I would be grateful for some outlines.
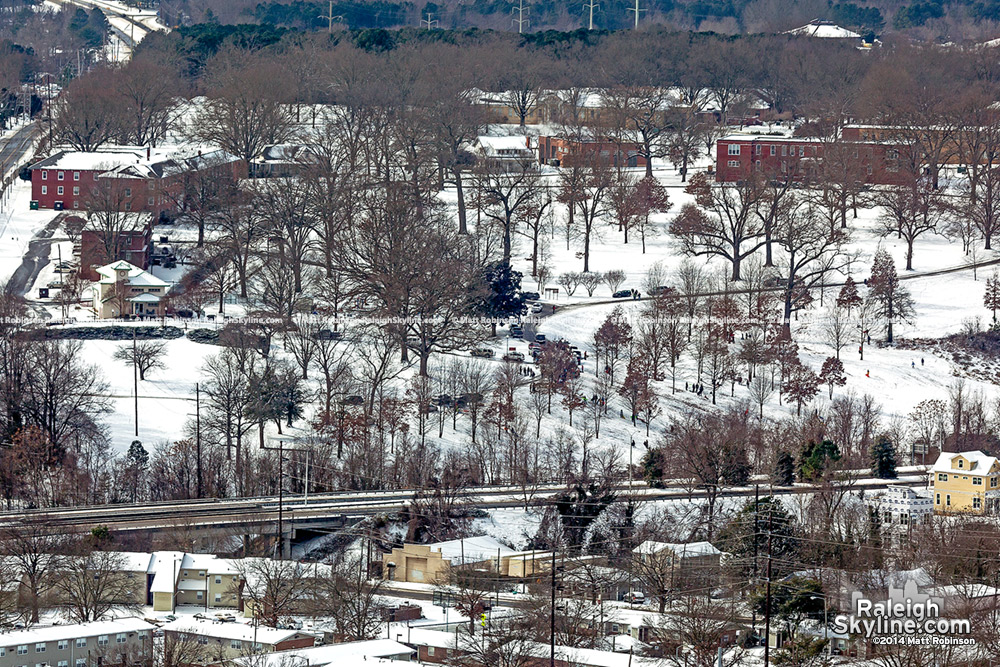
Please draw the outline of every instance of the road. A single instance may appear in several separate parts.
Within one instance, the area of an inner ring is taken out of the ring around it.
[[[35,121],[24,126],[0,144],[0,180],[4,179],[13,172],[16,178],[16,172],[23,162],[25,154],[28,153],[38,128]]]
[[[300,495],[288,496],[281,500],[277,496],[237,499],[210,499],[127,505],[109,505],[0,512],[0,526],[46,525],[72,533],[84,533],[97,526],[105,526],[114,531],[229,528],[270,525],[277,522],[280,514],[286,525],[305,524],[341,517],[355,518],[401,511],[417,497],[417,489],[328,493],[312,495],[307,499]],[[553,494],[564,489],[566,484],[552,483],[525,489],[514,486],[475,487],[461,492],[457,495],[473,507],[483,509],[515,508],[542,503]],[[663,489],[652,489],[639,482],[616,486],[619,497],[643,501],[704,498],[709,494],[704,490],[687,488],[676,483]],[[891,484],[926,484],[920,477],[909,481],[862,479],[850,483],[851,491],[884,489]],[[817,490],[809,484],[798,484],[792,487],[777,488],[767,492],[781,495],[811,493]],[[757,491],[750,486],[725,489],[718,493],[718,497],[752,497]]]

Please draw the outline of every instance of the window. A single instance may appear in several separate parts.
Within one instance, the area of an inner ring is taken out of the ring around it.
[[[198,576],[200,578],[204,578],[205,576],[205,572],[203,571],[199,571]]]
[[[776,154],[776,147],[775,145],[771,145],[770,148],[770,156],[775,156]]]
[[[57,195],[62,196],[64,193],[64,187],[62,186],[58,186],[57,189]]]
[[[79,186],[74,186],[73,189],[73,195],[75,196],[79,196],[80,192],[80,190]]]
[[[36,653],[42,653],[46,651],[46,643],[42,642],[35,644],[35,649]]]
[[[131,202],[125,202],[125,207],[124,205],[125,211],[130,211],[131,209]]]
[[[890,160],[897,160],[899,156],[898,149],[888,149],[886,152],[886,158]]]
[[[940,497],[940,493],[936,494],[935,504],[937,504],[939,505],[941,501]]]
[[[729,168],[730,167],[739,167],[741,163],[737,160],[729,160],[727,164]]]
[[[957,463],[957,467],[960,469],[964,468],[964,460],[962,459],[958,459]]]
[[[974,496],[972,501],[972,505],[973,509],[977,509],[975,510],[981,509],[981,501],[980,497],[976,496]]]
[[[948,475],[943,473],[939,473],[938,476],[938,481],[948,481]]]
[[[79,203],[78,201],[74,201],[73,203],[73,207],[74,209],[78,209],[79,207]]]
[[[857,148],[854,148],[853,151],[853,157],[854,159],[858,159],[859,155],[859,152]]]
[[[41,188],[41,193],[42,195],[46,195],[47,193],[47,186],[43,185]]]
[[[786,155],[787,157],[787,149],[788,147],[784,145],[782,145],[781,150],[781,156],[785,157]]]
[[[151,207],[154,206],[155,201],[153,197],[149,197],[147,200],[147,205]]]
[[[756,144],[758,145],[755,145],[755,153],[756,155],[760,155],[762,151],[762,147],[760,144]]]
[[[17,654],[20,655],[26,655],[28,652],[28,646],[26,645],[18,645],[17,650]]]
[[[79,171],[75,171],[74,173],[73,180],[75,181],[79,181],[80,179],[80,173]]]
[[[42,180],[47,180],[47,170],[42,170],[41,172],[41,176]]]
[[[972,476],[972,484],[978,486],[982,486],[983,484],[983,478],[974,476],[973,478]]]
[[[222,599],[222,594],[220,593],[216,593],[214,597],[214,601],[217,603],[221,603]]]
[[[59,640],[57,644],[57,649],[60,650],[65,650],[67,649],[69,644],[68,640]]]
[[[116,634],[116,643],[118,644],[122,644],[126,642],[127,637],[126,633],[120,633]]]
[[[427,646],[427,655],[430,656],[434,656],[435,654],[435,647],[431,646]]]
[[[946,500],[945,505],[947,506],[951,506],[951,498],[950,494],[946,494]]]
[[[736,156],[740,155],[741,147],[739,144],[728,144],[728,155],[736,155]]]
[[[196,593],[196,597],[198,600],[202,600],[203,598],[203,591],[197,591]]]
[[[233,639],[230,643],[230,647],[233,649],[242,649],[242,642],[239,640]]]
[[[800,146],[799,149],[799,155],[800,157],[804,157],[805,153],[805,146]]]
[[[58,171],[57,174],[57,180],[59,181],[63,181],[64,179],[64,172],[62,171]]]
[[[84,658],[77,658],[76,661],[76,667],[86,667],[86,659]]]
[[[147,639],[148,635],[148,631],[139,631],[137,635],[137,636],[139,640],[143,640]]]
[[[108,635],[100,635],[98,638],[98,646],[99,646],[103,647],[108,645],[109,641],[109,639]]]
[[[126,197],[131,197],[132,195],[132,193],[131,188],[125,188],[125,189],[124,193]]]
[[[59,661],[57,664],[57,667],[68,667],[68,661],[64,660],[63,661]]]
[[[83,648],[87,646],[87,639],[85,638],[77,638],[76,641],[75,646],[78,648]]]
[[[217,575],[215,577],[215,583],[217,584],[221,584],[222,580],[221,576]]]
[[[991,477],[990,480],[990,486],[993,488],[997,487],[997,478],[995,477]]]

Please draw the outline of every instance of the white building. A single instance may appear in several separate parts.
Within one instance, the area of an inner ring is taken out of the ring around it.
[[[867,504],[875,513],[882,525],[894,525],[907,526],[913,524],[926,523],[933,513],[933,501],[931,491],[922,489],[916,489],[901,485],[891,485],[886,490],[877,492],[867,498]]]

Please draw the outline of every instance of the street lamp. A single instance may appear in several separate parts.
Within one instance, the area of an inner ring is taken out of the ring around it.
[[[827,655],[832,658],[832,646],[830,642],[829,636],[827,596],[824,593],[819,595],[811,595],[809,599],[813,600],[822,599],[824,608],[823,615],[824,638],[826,642]]]

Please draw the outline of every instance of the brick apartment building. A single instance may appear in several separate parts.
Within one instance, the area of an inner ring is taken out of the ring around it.
[[[63,210],[86,210],[89,200],[107,202],[116,210],[152,213],[157,216],[164,211],[176,209],[183,197],[186,178],[197,172],[208,172],[240,178],[245,177],[247,167],[242,160],[221,150],[188,149],[177,147],[152,148],[114,146],[91,152],[61,150],[30,166],[32,189],[31,208]]]
[[[754,135],[729,135],[718,140],[716,148],[716,182],[735,182],[743,180],[754,171],[770,174],[789,174],[796,180],[806,180],[817,175],[825,153],[835,145],[847,163],[854,162],[859,178],[870,185],[889,185],[905,183],[911,177],[901,161],[898,146],[877,141],[863,141],[843,140],[834,144],[819,138]]]
[[[629,142],[620,143],[605,138],[583,139],[581,140],[550,136],[539,136],[538,141],[538,159],[541,164],[556,164],[566,167],[578,165],[585,162],[595,155],[599,155],[613,166],[644,167],[648,159],[640,153],[641,145]]]

